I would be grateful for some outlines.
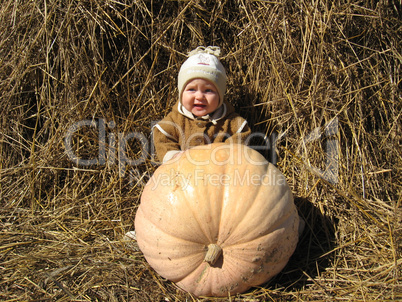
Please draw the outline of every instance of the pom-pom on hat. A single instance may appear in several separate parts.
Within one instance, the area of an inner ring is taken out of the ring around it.
[[[200,78],[208,80],[214,84],[218,91],[220,99],[218,107],[222,105],[226,88],[226,81],[227,79],[225,69],[218,58],[220,54],[220,47],[212,46],[205,47],[201,46],[188,53],[189,57],[182,65],[179,72],[178,77],[179,101],[181,102],[183,90],[188,82],[193,79]]]

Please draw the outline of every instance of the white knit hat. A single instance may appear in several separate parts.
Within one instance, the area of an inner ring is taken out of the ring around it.
[[[179,100],[181,103],[183,89],[190,80],[200,78],[208,80],[214,84],[218,91],[220,99],[219,108],[223,103],[224,96],[226,89],[226,81],[227,79],[225,69],[218,58],[220,54],[220,47],[212,46],[205,47],[201,46],[188,53],[189,57],[182,65],[179,72],[178,77]]]

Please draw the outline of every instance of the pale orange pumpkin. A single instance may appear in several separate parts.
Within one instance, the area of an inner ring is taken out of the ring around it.
[[[278,169],[268,162],[256,151],[243,145],[213,144],[190,149],[159,167],[145,187],[141,198],[141,202],[136,214],[135,225],[138,245],[151,267],[163,277],[175,282],[179,287],[197,296],[225,296],[243,292],[252,287],[264,283],[281,271],[294,251],[298,240],[298,227],[299,219],[290,189],[283,175]]]

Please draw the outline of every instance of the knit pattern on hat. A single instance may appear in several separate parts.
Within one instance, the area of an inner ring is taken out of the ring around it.
[[[223,104],[224,95],[226,90],[226,84],[227,78],[225,69],[219,60],[220,48],[215,46],[210,46],[206,47],[200,46],[190,52],[187,60],[182,64],[178,76],[178,80],[179,100],[181,104],[182,94],[183,90],[188,82],[193,79],[199,78],[208,80],[214,84],[217,89],[220,98],[219,107]]]

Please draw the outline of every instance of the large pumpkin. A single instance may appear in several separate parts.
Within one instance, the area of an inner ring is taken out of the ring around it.
[[[293,201],[292,193],[283,175],[256,151],[243,145],[213,144],[190,149],[159,167],[144,188],[135,221],[138,246],[153,269],[162,276],[174,282],[183,289],[197,296],[225,296],[243,292],[251,287],[264,283],[283,269],[295,249],[298,239],[298,229],[299,217]]]

